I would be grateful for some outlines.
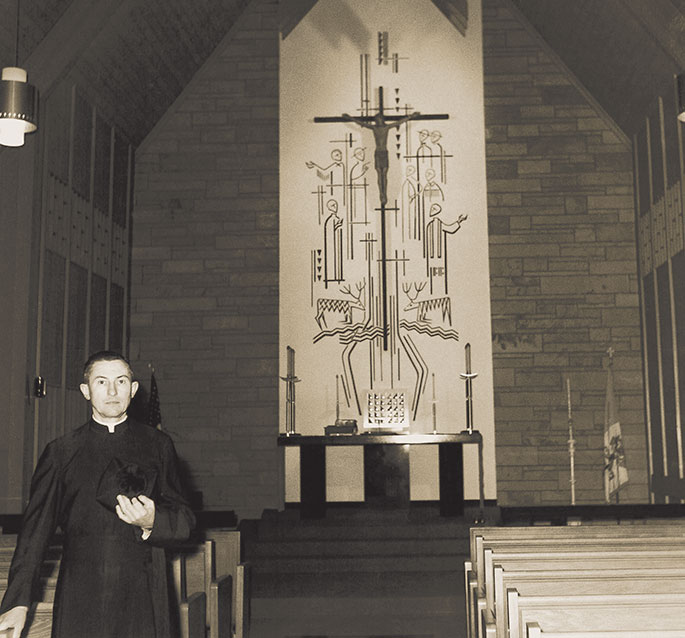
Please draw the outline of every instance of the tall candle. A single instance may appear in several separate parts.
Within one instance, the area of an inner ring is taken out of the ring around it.
[[[567,388],[567,403],[568,415],[569,421],[571,418],[571,395],[570,384],[570,380],[567,376],[566,382]]]

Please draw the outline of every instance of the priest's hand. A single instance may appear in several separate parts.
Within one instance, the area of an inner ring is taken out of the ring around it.
[[[117,495],[118,504],[116,507],[116,513],[121,520],[129,524],[138,526],[145,530],[152,530],[155,517],[155,503],[151,499],[144,495],[140,495],[131,499],[123,495]]]
[[[6,634],[8,638],[19,638],[26,621],[28,611],[28,607],[24,606],[17,606],[0,615],[0,631],[7,630],[14,630],[10,633]]]

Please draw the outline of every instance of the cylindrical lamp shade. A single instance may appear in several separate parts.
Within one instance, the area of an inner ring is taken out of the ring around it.
[[[678,118],[680,121],[685,122],[685,74],[683,72],[677,76],[678,108]]]
[[[2,78],[0,82],[0,144],[13,147],[22,146],[24,142],[24,134],[34,132],[38,126],[39,98],[37,88],[27,83],[26,71],[17,67],[5,67],[2,71]]]

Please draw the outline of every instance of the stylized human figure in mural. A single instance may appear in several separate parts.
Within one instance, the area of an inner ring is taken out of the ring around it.
[[[439,159],[440,173],[440,180],[443,184],[446,183],[446,164],[445,153],[440,140],[442,136],[441,132],[437,130],[433,130],[430,135],[431,142],[433,146],[433,154]]]
[[[344,120],[356,123],[365,128],[369,129],[373,132],[375,140],[374,166],[377,173],[380,201],[382,206],[387,205],[387,175],[389,167],[389,156],[387,148],[387,139],[390,128],[397,128],[402,124],[421,115],[418,111],[397,120],[388,121],[380,110],[374,117],[372,121],[368,122],[343,112],[342,119]]]
[[[423,129],[419,131],[419,145],[417,149],[416,156],[421,160],[432,157],[432,150],[428,142],[430,135],[429,131],[427,129]]]
[[[444,243],[446,239],[444,233],[454,234],[460,229],[463,222],[467,219],[467,215],[460,215],[456,221],[447,223],[440,218],[440,214],[442,211],[442,206],[437,203],[432,203],[429,214],[430,221],[427,223],[424,242],[424,250],[429,267],[432,260],[444,260],[444,254],[445,250]]]
[[[329,282],[339,282],[343,280],[343,238],[342,240],[343,221],[338,215],[338,201],[331,199],[326,204],[327,209],[330,213],[324,224],[324,283],[327,288]]]
[[[366,181],[361,181],[366,174],[368,169],[368,163],[364,161],[366,160],[365,148],[359,147],[354,150],[353,155],[355,162],[350,169],[349,175],[350,193],[350,214],[352,219],[356,219],[356,214],[359,207],[359,191],[361,194],[362,210],[363,206]]]
[[[340,149],[336,148],[331,151],[330,157],[332,161],[328,166],[324,167],[312,161],[306,161],[307,168],[316,168],[318,177],[322,180],[329,182],[331,195],[335,186],[343,187],[343,198],[346,185],[345,180],[345,168],[343,160],[343,154]],[[336,171],[340,172],[338,176],[335,175]]]
[[[428,168],[425,172],[425,184],[422,190],[422,197],[424,201],[424,205],[436,199],[443,201],[444,199],[444,194],[440,185],[436,180],[436,173],[434,169]]]
[[[408,164],[405,173],[405,179],[402,185],[402,212],[406,211],[408,235],[409,239],[416,239],[420,237],[420,228],[418,214],[418,186],[416,182],[416,169],[412,164]]]

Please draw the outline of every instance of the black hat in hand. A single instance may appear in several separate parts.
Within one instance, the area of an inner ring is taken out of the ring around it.
[[[157,469],[148,467],[143,467],[135,463],[126,462],[114,456],[100,478],[96,494],[97,501],[108,509],[114,512],[117,504],[117,496],[121,494],[131,499],[143,494],[154,500],[153,496],[157,481]]]

